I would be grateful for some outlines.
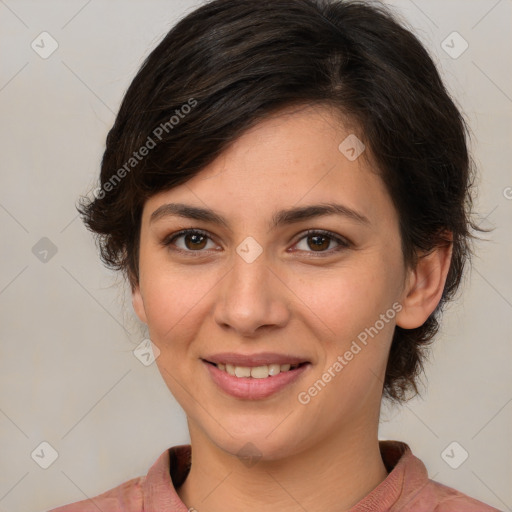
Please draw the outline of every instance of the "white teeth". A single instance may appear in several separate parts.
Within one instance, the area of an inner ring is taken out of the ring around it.
[[[264,366],[260,366],[251,368],[250,372],[250,376],[254,378],[265,378],[269,376],[269,367],[266,365],[262,365]]]
[[[229,364],[218,363],[216,365],[220,370],[225,371],[230,375],[235,376],[240,378],[245,377],[245,378],[250,377],[259,379],[277,375],[282,372],[285,372],[298,367],[299,365],[282,364],[282,365],[277,364],[263,365],[255,367],[251,367],[237,366]]]
[[[273,376],[279,374],[281,370],[281,365],[277,364],[271,364],[269,365],[268,366],[268,371],[269,375]],[[287,365],[283,365],[284,368]]]
[[[247,367],[235,366],[235,376],[238,377],[250,377],[251,375],[251,368]]]

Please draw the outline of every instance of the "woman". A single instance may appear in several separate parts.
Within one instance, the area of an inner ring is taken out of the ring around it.
[[[91,500],[54,509],[59,512],[168,511],[272,510],[343,511],[486,511],[497,510],[428,478],[425,467],[403,442],[377,440],[381,398],[400,402],[417,392],[416,379],[422,367],[422,350],[436,334],[441,308],[457,290],[469,252],[472,177],[464,121],[445,90],[435,66],[422,45],[384,9],[357,2],[301,0],[213,0],[182,19],[148,57],[127,92],[107,141],[101,172],[101,184],[91,201],[83,201],[80,210],[88,227],[99,236],[103,261],[124,272],[131,285],[134,311],[147,326],[157,364],[168,387],[187,415],[191,444],[166,449],[144,477],[135,478]]]

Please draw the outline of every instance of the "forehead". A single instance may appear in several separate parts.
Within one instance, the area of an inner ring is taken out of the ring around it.
[[[364,147],[354,131],[344,123],[340,115],[328,108],[315,106],[285,109],[259,122],[241,135],[210,164],[184,184],[154,195],[146,202],[144,214],[148,222],[153,212],[169,201],[186,203],[224,212],[228,217],[241,217],[246,218],[266,216],[286,207],[323,203],[340,203],[371,220],[389,212],[391,201],[382,181],[371,161],[368,149]]]

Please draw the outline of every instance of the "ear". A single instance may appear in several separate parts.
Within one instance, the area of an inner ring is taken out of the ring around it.
[[[141,322],[147,324],[147,319],[143,299],[140,289],[140,285],[137,284],[132,287],[132,304],[134,310]]]
[[[451,232],[445,237],[446,243],[438,246],[430,252],[419,256],[415,269],[410,269],[401,304],[403,309],[396,315],[396,324],[405,329],[411,329],[419,327],[425,322],[436,307],[441,299],[450,265],[453,246]]]

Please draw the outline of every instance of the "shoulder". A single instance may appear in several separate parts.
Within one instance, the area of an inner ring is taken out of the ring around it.
[[[191,445],[180,445],[166,449],[157,459],[150,468],[147,475],[131,479],[95,497],[45,511],[49,512],[142,512],[146,510],[164,511],[172,505],[171,510],[177,510],[188,511],[176,492],[174,485],[178,486],[184,481],[190,467],[191,451]]]
[[[430,480],[429,485],[430,490],[429,493],[435,496],[435,501],[437,505],[434,511],[437,512],[499,512],[497,508],[492,507],[461,492],[438,482]]]
[[[370,495],[372,503],[385,501],[388,508],[383,508],[388,512],[499,512],[499,510],[483,503],[453,488],[430,479],[424,463],[414,455],[407,444],[397,441],[380,441],[381,456],[389,472],[388,477]],[[357,511],[369,510],[366,508],[356,509]]]
[[[417,481],[412,485],[408,485],[408,492],[402,495],[401,498],[391,510],[394,512],[435,512],[500,512],[499,510],[446,485],[427,478],[423,482]]]
[[[143,486],[146,476],[134,478],[95,497],[84,500],[47,511],[50,512],[98,512],[99,509],[103,512],[143,512]]]

